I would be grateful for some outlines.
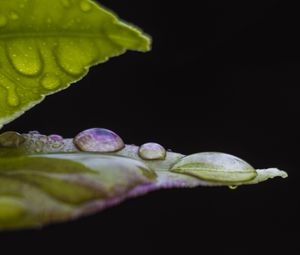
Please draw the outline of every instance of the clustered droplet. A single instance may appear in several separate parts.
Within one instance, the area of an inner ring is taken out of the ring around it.
[[[117,134],[112,131],[106,129],[100,128],[91,128],[93,129],[88,129],[79,133],[74,139],[74,143],[81,151],[92,152],[114,152],[123,149],[125,145],[123,141]]]
[[[25,142],[25,138],[20,134],[16,132],[12,131],[8,131],[1,134],[0,135],[0,147],[4,147],[13,148],[20,146],[21,144]]]
[[[139,155],[142,159],[151,160],[161,160],[165,159],[166,155],[166,151],[164,147],[159,144],[155,143],[146,143],[139,147]]]

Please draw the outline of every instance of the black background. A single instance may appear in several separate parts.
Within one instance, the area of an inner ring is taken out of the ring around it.
[[[92,68],[88,76],[68,89],[49,97],[42,103],[4,128],[21,132],[37,130],[46,134],[57,133],[70,138],[82,130],[91,127],[104,127],[115,131],[129,144],[140,144],[150,141],[156,141],[175,151],[187,154],[204,151],[222,151],[241,157],[257,168],[277,167],[290,173],[288,179],[276,179],[257,185],[241,187],[233,191],[226,188],[204,188],[158,191],[143,197],[131,200],[96,215],[73,222],[50,226],[43,229],[0,234],[3,240],[9,240],[41,243],[46,242],[57,243],[61,242],[72,247],[107,247],[111,252],[121,248],[123,252],[134,250],[138,243],[144,251],[157,252],[157,243],[167,249],[179,246],[184,249],[197,244],[200,234],[225,237],[227,232],[264,234],[295,232],[300,228],[298,187],[299,175],[299,90],[300,50],[298,9],[287,2],[273,0],[256,3],[252,1],[229,2],[225,1],[202,1],[186,0],[181,3],[174,1],[129,0],[131,1],[101,0],[102,4],[114,10],[121,18],[137,25],[153,37],[153,51],[145,54],[130,52],[105,64]]]

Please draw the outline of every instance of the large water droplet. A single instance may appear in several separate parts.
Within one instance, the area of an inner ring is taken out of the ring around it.
[[[98,52],[91,41],[83,39],[79,40],[75,43],[74,41],[67,39],[60,39],[59,45],[55,51],[58,63],[65,72],[76,77],[84,74],[87,70],[87,66],[93,63]]]
[[[4,15],[0,14],[0,28],[6,26],[7,22],[7,19]]]
[[[203,152],[184,157],[175,164],[169,171],[190,175],[205,180],[216,182],[225,183],[245,182],[255,178],[257,174],[255,169],[253,167],[243,160],[234,156],[228,154],[215,152]]]
[[[16,132],[12,131],[8,131],[1,134],[0,135],[0,147],[17,147],[21,145],[21,144],[25,142],[25,138],[20,134]]]
[[[93,128],[80,132],[74,139],[74,143],[79,149],[83,151],[96,152],[112,152],[120,150],[125,147],[123,140],[115,133],[109,130],[100,128]]]
[[[46,74],[45,73],[41,79],[41,84],[44,88],[48,90],[52,90],[57,88],[61,85],[61,81],[59,77],[57,75],[49,73]]]
[[[35,45],[33,41],[29,40],[25,40],[21,39],[23,40],[17,40],[11,41],[7,47],[9,57],[13,65],[18,72],[24,75],[28,76],[32,76],[36,75],[40,73],[42,69],[42,62],[40,54],[38,49]]]
[[[166,155],[166,151],[164,147],[159,144],[155,143],[145,143],[147,144],[143,144],[139,149],[139,156],[144,159],[149,160],[161,160],[165,159]]]
[[[91,2],[90,4],[88,1],[84,0],[80,2],[80,9],[84,12],[89,12],[92,8]]]

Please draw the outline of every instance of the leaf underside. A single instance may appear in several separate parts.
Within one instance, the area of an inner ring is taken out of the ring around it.
[[[73,143],[73,139],[65,139],[61,141],[52,141],[49,137],[40,135],[28,135],[25,143],[17,148],[0,148],[0,230],[43,226],[50,223],[69,220],[94,213],[119,203],[128,198],[142,195],[148,192],[160,189],[180,187],[190,188],[200,186],[237,186],[245,184],[255,184],[277,176],[287,177],[286,173],[277,169],[256,170],[256,177],[248,181],[230,183],[204,180],[195,176],[170,171],[173,165],[184,159],[184,155],[168,151],[165,160],[143,160],[138,153],[139,146],[127,145],[120,151],[113,153],[93,153],[79,151]]]
[[[45,96],[66,88],[72,83],[82,78],[91,66],[104,62],[110,57],[117,56],[128,50],[147,51],[150,47],[150,39],[141,33],[138,29],[118,20],[116,16],[94,2],[86,0],[0,0],[0,127],[16,118],[42,100]]]

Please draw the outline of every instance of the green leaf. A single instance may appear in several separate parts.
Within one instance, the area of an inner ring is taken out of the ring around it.
[[[263,170],[255,170],[239,159],[233,158],[226,154],[225,159],[223,154],[214,153],[213,158],[209,158],[213,173],[208,176],[213,180],[207,180],[207,173],[203,174],[203,161],[208,159],[206,153],[201,153],[189,156],[185,156],[179,153],[167,152],[165,159],[149,160],[141,158],[139,151],[140,147],[133,145],[126,145],[121,151],[110,153],[84,152],[78,150],[72,139],[63,139],[58,136],[49,136],[33,133],[21,135],[25,140],[17,143],[9,143],[9,141],[20,141],[20,134],[10,132],[0,134],[0,230],[22,228],[36,227],[51,223],[75,219],[82,216],[92,214],[119,203],[129,198],[139,196],[151,191],[166,188],[172,188],[206,186],[228,186],[232,188],[242,185],[255,184],[277,176],[287,178],[287,173],[274,168]],[[246,173],[251,169],[251,179],[237,176],[236,171],[239,166],[246,167]],[[193,163],[193,174],[189,172],[190,168],[185,168],[186,164]],[[179,169],[185,169],[181,172],[175,172]],[[221,166],[222,172],[218,171]]]
[[[72,83],[82,78],[91,66],[104,62],[110,57],[117,56],[128,50],[148,51],[150,47],[150,39],[138,29],[118,20],[116,16],[91,0],[0,0],[0,127],[16,118],[44,99],[45,96],[66,88]]]

